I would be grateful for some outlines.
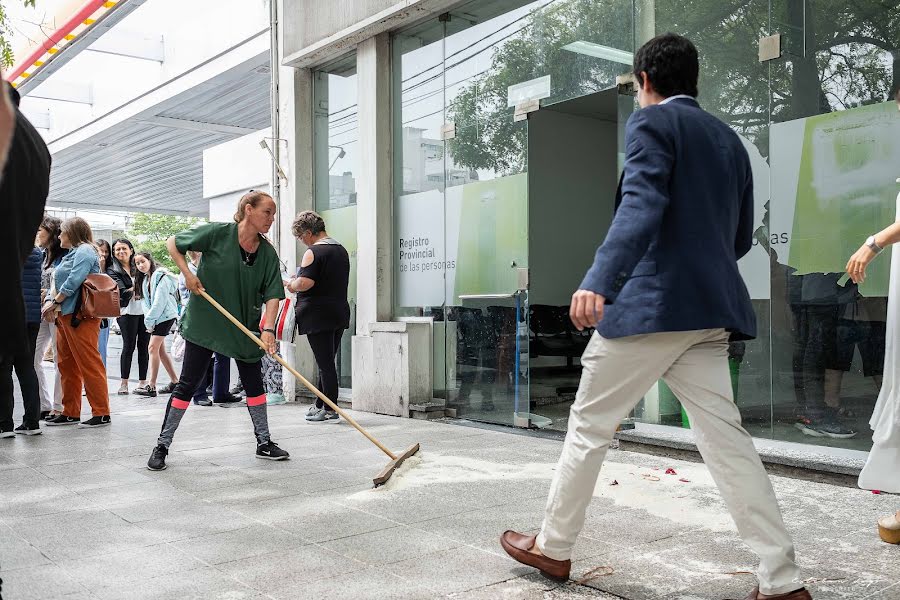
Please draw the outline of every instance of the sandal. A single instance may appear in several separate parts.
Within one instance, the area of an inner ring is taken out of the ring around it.
[[[896,514],[884,517],[878,521],[879,535],[884,542],[891,544],[900,544],[900,510]]]
[[[155,387],[148,384],[147,385],[138,387],[134,389],[133,394],[142,396],[151,397],[157,397],[157,391]]]
[[[174,390],[176,386],[177,382],[171,382],[163,386],[158,389],[158,393],[163,394],[171,394]]]
[[[127,382],[123,382],[120,386],[118,391],[117,394],[120,395],[129,395],[128,383]]]

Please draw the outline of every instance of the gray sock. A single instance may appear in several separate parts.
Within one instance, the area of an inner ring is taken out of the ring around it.
[[[247,398],[248,409],[254,427],[254,431],[258,444],[263,444],[270,441],[270,434],[268,426],[266,398],[265,393],[264,395],[252,398]]]
[[[174,435],[187,408],[191,402],[177,399],[173,396],[170,399],[162,429],[158,439],[158,443],[168,448],[172,443]]]

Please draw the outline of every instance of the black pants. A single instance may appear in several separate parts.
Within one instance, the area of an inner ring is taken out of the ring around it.
[[[0,357],[0,430],[7,431],[14,429],[13,413],[14,407],[14,389],[11,370],[15,369],[23,397],[24,413],[23,423],[32,427],[38,426],[40,418],[40,401],[37,375],[34,368],[34,355],[40,323],[27,323],[28,351],[17,356],[8,356]]]
[[[339,384],[335,361],[343,333],[343,328],[331,331],[326,331],[306,334],[318,367],[318,387],[326,397],[336,403],[339,395]],[[316,398],[316,408],[322,408],[324,404],[323,400]]]
[[[185,340],[185,350],[181,373],[173,394],[175,398],[189,401],[201,386],[206,386],[208,369],[213,355],[213,351]],[[252,363],[235,360],[240,378],[248,398],[254,398],[265,394],[265,389],[263,384],[260,361]]]
[[[117,318],[117,322],[122,336],[123,344],[120,362],[121,378],[127,380],[130,376],[133,354],[136,347],[138,354],[139,380],[146,381],[149,362],[149,345],[151,334],[146,331],[143,315],[124,315]]]
[[[794,378],[795,397],[804,416],[815,421],[824,418],[826,414],[824,384],[825,370],[830,356],[834,355],[836,336],[837,315],[838,309],[836,305],[792,305],[794,332],[792,366]]]

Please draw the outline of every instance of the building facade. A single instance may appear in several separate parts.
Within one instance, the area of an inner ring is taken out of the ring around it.
[[[567,323],[566,307],[610,221],[616,179],[621,168],[623,125],[636,106],[626,81],[635,49],[658,33],[673,31],[693,39],[701,56],[700,104],[740,134],[753,161],[757,225],[754,249],[740,264],[756,310],[760,336],[728,349],[735,397],[753,436],[867,451],[872,442],[867,422],[879,390],[884,350],[890,256],[879,257],[865,283],[857,287],[841,276],[846,261],[868,236],[895,220],[900,160],[900,114],[892,99],[900,83],[900,8],[877,3],[811,3],[800,0],[759,0],[725,4],[708,0],[481,0],[477,1],[399,0],[338,1],[282,0],[280,18],[281,57],[280,122],[290,169],[282,201],[284,215],[314,207],[324,214],[330,232],[354,254],[354,335],[342,351],[342,371],[355,408],[405,416],[414,412],[443,411],[479,421],[563,430],[579,376],[578,358],[587,340]],[[636,404],[634,420],[688,428],[691,423],[662,381]],[[796,424],[816,403],[828,406],[848,437],[806,436]],[[281,226],[283,255],[297,255],[284,220]],[[310,366],[301,343],[294,360]]]

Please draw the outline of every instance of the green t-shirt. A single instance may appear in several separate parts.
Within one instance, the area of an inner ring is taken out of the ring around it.
[[[208,223],[175,235],[176,248],[182,253],[192,250],[203,253],[197,275],[207,293],[254,333],[258,334],[262,304],[271,299],[281,299],[285,297],[277,252],[270,242],[261,236],[256,258],[252,266],[246,265],[242,259],[238,238],[238,227],[236,223]],[[181,325],[181,333],[185,340],[227,356],[246,362],[256,362],[263,357],[263,350],[203,298],[197,295],[188,303]]]

